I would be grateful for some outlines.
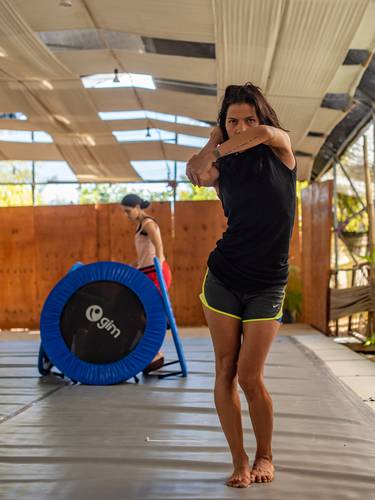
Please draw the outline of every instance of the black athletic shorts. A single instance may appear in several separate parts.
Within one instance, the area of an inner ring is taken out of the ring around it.
[[[270,286],[260,292],[252,293],[248,293],[240,292],[227,288],[208,268],[203,283],[200,298],[205,307],[221,314],[239,319],[243,322],[249,322],[271,320],[276,320],[281,323],[283,303],[285,296],[285,285]]]

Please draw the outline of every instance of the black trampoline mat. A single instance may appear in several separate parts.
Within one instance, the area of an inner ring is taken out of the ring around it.
[[[114,281],[96,281],[87,284],[76,291],[67,302],[60,317],[60,326],[63,339],[70,350],[81,360],[97,364],[111,363],[123,358],[135,348],[144,334],[146,322],[146,314],[142,303],[137,296],[129,287]]]

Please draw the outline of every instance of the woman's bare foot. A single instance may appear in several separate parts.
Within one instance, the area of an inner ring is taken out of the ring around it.
[[[260,457],[255,459],[250,475],[252,484],[254,482],[258,483],[263,482],[269,482],[273,481],[275,469],[272,463],[271,459],[264,457]]]
[[[238,488],[246,488],[251,485],[250,468],[248,460],[244,460],[244,461],[238,464],[234,464],[234,470],[230,478],[226,481],[226,485],[231,487]]]

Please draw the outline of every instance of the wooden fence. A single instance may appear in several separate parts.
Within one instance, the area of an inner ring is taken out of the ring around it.
[[[0,328],[38,328],[41,308],[50,290],[75,262],[91,263],[100,260],[111,260],[127,263],[135,260],[134,237],[135,226],[126,218],[118,204],[103,205],[83,205],[47,207],[0,208]],[[207,256],[226,228],[226,221],[219,201],[188,201],[175,203],[175,214],[171,213],[170,202],[154,202],[148,212],[157,219],[161,229],[167,259],[171,265],[173,278],[170,294],[178,325],[196,326],[205,324],[200,302],[198,297],[206,267]],[[298,266],[301,262],[301,242],[297,219],[291,245],[291,261]]]
[[[333,185],[332,181],[314,183],[302,191],[302,217],[303,223],[302,242],[302,269],[303,321],[312,325],[328,334],[330,265],[331,251],[332,217],[332,203]]]

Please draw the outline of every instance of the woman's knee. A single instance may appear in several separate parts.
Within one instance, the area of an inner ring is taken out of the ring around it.
[[[248,398],[252,398],[257,394],[264,391],[265,389],[262,376],[257,374],[251,374],[247,373],[243,374],[239,371],[239,377],[238,381],[240,386]]]
[[[237,375],[237,362],[231,357],[221,357],[216,359],[216,366],[215,364],[216,372],[216,381],[220,381],[226,383],[232,383],[235,379]]]

